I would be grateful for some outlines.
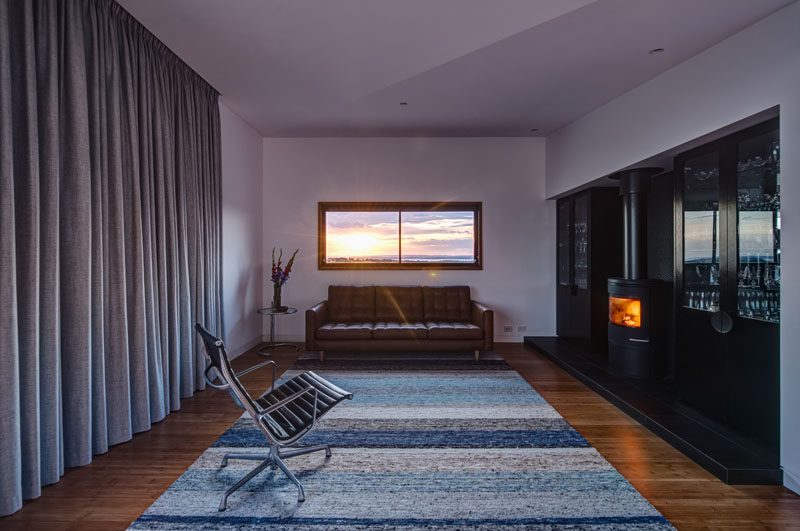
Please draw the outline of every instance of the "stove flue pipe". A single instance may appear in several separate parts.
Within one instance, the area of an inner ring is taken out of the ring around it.
[[[629,280],[647,279],[647,195],[650,191],[651,177],[662,172],[662,168],[646,167],[625,170],[618,172],[610,177],[620,181],[619,190],[620,195],[623,199],[623,278]]]

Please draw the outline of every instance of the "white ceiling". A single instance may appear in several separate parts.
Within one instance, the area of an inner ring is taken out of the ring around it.
[[[118,0],[120,4],[221,92],[225,104],[265,136],[541,136],[550,133],[777,10],[794,0]],[[662,55],[647,54],[652,48],[664,48]]]

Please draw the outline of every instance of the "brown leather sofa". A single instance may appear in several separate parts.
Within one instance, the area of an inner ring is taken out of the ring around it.
[[[481,304],[470,299],[470,288],[466,286],[434,287],[349,286],[329,286],[328,299],[319,303],[306,311],[306,351],[320,351],[320,359],[324,359],[324,351],[454,351],[473,350],[478,361],[480,351],[493,351],[493,311]]]

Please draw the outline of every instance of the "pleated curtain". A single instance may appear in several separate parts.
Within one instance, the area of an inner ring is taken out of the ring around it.
[[[85,465],[96,455],[142,431],[180,407],[180,399],[203,387],[202,358],[192,325],[200,321],[212,330],[222,330],[220,143],[218,93],[117,4],[107,0],[0,0],[0,516],[20,509],[23,500],[40,496],[42,486],[59,481],[66,467]]]

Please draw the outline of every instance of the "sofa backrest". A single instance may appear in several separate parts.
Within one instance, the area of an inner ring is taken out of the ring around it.
[[[468,321],[471,317],[470,288],[466,286],[428,287],[423,287],[424,309],[424,319],[430,320]]]
[[[423,307],[423,287],[408,287],[378,286],[376,289],[376,321],[404,322],[421,322],[424,316]]]
[[[328,290],[328,318],[335,322],[366,322],[383,321],[414,322],[427,320],[450,321],[468,321],[471,317],[471,307],[470,290],[469,286],[423,287],[366,286],[332,286]]]
[[[329,286],[328,299],[328,315],[330,320],[336,322],[354,322],[375,321],[375,286]]]

